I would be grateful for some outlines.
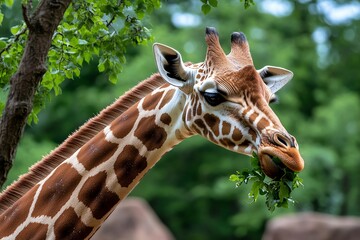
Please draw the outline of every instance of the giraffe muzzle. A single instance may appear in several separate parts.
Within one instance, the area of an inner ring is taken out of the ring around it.
[[[304,167],[304,161],[300,154],[295,138],[290,135],[276,132],[270,135],[272,136],[260,146],[258,150],[258,155],[260,163],[262,169],[266,175],[273,179],[278,179],[283,176],[286,169],[296,172],[300,172]]]

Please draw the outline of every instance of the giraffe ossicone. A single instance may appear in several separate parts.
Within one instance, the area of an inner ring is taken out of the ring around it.
[[[271,179],[281,176],[283,166],[293,171],[301,171],[304,166],[295,138],[287,132],[276,115],[269,106],[269,102],[274,98],[274,94],[292,78],[292,72],[283,68],[272,66],[266,66],[259,70],[255,69],[247,40],[243,33],[236,32],[231,35],[231,51],[226,55],[220,45],[217,31],[213,28],[207,28],[205,40],[207,45],[206,57],[204,62],[193,64],[183,62],[181,55],[178,51],[168,46],[156,43],[153,47],[159,74],[155,74],[132,89],[85,124],[62,144],[32,168],[29,173],[23,176],[0,195],[0,239],[21,239],[25,236],[32,236],[37,239],[89,239],[106,219],[120,201],[126,197],[142,178],[164,154],[184,139],[198,134],[212,142],[225,148],[243,154],[250,155],[254,152],[258,153],[262,169]],[[274,161],[274,156],[282,162],[281,166]]]

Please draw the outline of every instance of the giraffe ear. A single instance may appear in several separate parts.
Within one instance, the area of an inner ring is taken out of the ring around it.
[[[162,44],[156,43],[153,45],[153,49],[156,61],[157,66],[160,74],[168,83],[181,89],[183,92],[188,93],[192,92],[193,88],[194,80],[194,71],[191,69],[185,66],[182,60],[180,53],[174,49]]]
[[[266,66],[259,70],[258,71],[259,73],[265,83],[270,89],[273,93],[275,93],[291,80],[293,76],[292,72],[286,69],[278,67],[272,66]]]

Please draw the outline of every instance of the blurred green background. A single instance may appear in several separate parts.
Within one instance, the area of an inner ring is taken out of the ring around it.
[[[273,0],[255,1],[256,5],[245,10],[239,0],[223,1],[207,15],[201,14],[201,2],[197,0],[180,1],[168,0],[146,20],[156,41],[172,46],[182,53],[184,61],[200,62],[204,60],[206,48],[204,40],[205,26],[215,26],[219,32],[224,51],[229,51],[230,34],[235,31],[242,31],[247,35],[255,65],[258,69],[266,65],[280,66],[292,70],[295,75],[294,79],[279,92],[280,103],[272,106],[287,130],[297,138],[305,163],[305,170],[299,174],[303,179],[304,187],[296,190],[293,195],[296,203],[288,208],[269,213],[262,198],[251,205],[247,196],[248,186],[235,187],[228,179],[230,174],[250,166],[249,157],[238,155],[220,148],[199,137],[187,139],[164,157],[149,173],[130,195],[144,197],[177,239],[260,239],[267,221],[276,216],[290,212],[315,211],[339,215],[360,215],[360,78],[360,5],[359,1],[331,0]],[[63,94],[53,98],[39,116],[39,123],[27,127],[19,148],[14,166],[10,173],[8,183],[13,181],[31,165],[40,159],[86,121],[129,89],[156,71],[151,45],[128,49],[127,62],[116,86],[106,81],[106,76],[98,74],[96,62],[83,67],[80,78],[63,82]]]

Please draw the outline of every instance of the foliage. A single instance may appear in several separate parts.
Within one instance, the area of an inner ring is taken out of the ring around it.
[[[209,13],[210,12],[212,7],[215,8],[218,6],[218,0],[201,0],[202,3],[201,10],[205,15]],[[250,7],[250,6],[255,4],[253,0],[240,0],[240,2],[243,2],[245,10],[246,9]]]
[[[50,98],[52,92],[56,95],[61,94],[61,89],[60,84],[66,79],[74,79],[74,77],[79,77],[84,62],[89,63],[95,56],[98,63],[98,70],[107,74],[110,82],[116,83],[126,59],[125,57],[126,49],[130,46],[147,43],[151,38],[150,32],[142,21],[145,15],[150,13],[156,8],[160,7],[160,0],[154,0],[148,1],[139,0],[135,1],[76,1],[67,9],[62,22],[54,35],[52,45],[48,55],[48,70],[44,76],[35,96],[33,111],[29,117],[28,121],[38,123],[37,115],[43,107],[46,100]],[[26,24],[22,23],[11,28],[11,36],[0,38],[0,84],[1,88],[6,89],[9,83],[10,78],[16,71],[23,49],[27,32]],[[11,6],[13,2],[7,1],[7,6]],[[5,106],[2,102],[0,106]]]
[[[292,191],[300,186],[303,186],[302,180],[298,175],[298,173],[292,171],[286,168],[284,168],[283,176],[277,180],[272,180],[267,177],[261,169],[260,164],[258,157],[256,153],[254,153],[251,159],[251,170],[244,170],[241,172],[237,171],[237,173],[230,175],[230,181],[236,182],[236,187],[240,187],[244,182],[244,184],[253,183],[249,194],[248,195],[250,199],[254,202],[256,202],[259,196],[259,194],[265,196],[266,201],[265,202],[267,207],[269,211],[273,212],[276,207],[288,208],[288,202],[295,203],[291,196]],[[280,161],[278,158],[277,160],[279,163]]]

